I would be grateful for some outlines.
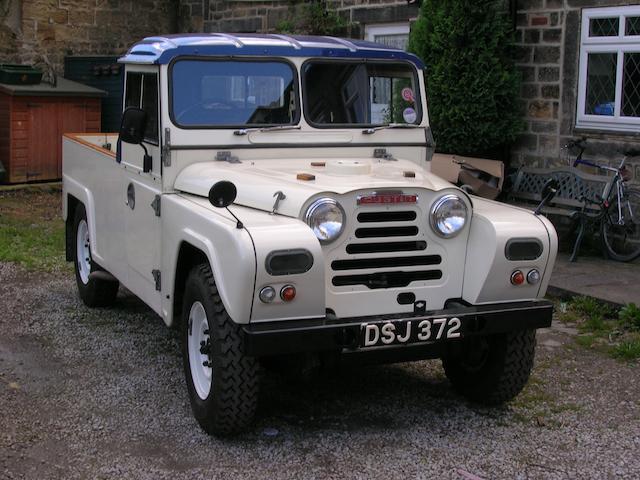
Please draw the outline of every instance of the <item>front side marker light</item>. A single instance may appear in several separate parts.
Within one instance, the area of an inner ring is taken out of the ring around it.
[[[259,295],[260,300],[264,303],[271,303],[276,297],[276,292],[274,288],[270,286],[266,286],[260,290]]]
[[[512,284],[518,286],[523,284],[525,280],[525,277],[522,271],[518,270],[516,270],[511,274],[511,278],[510,280]]]
[[[534,285],[540,282],[541,277],[540,273],[537,269],[533,269],[527,273],[527,282],[530,284]]]

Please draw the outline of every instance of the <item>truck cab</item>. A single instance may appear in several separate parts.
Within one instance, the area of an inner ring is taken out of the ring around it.
[[[516,395],[526,382],[532,364],[535,329],[550,325],[551,305],[543,299],[555,258],[558,242],[552,224],[530,212],[476,197],[430,173],[430,162],[435,146],[429,123],[422,60],[408,53],[368,42],[325,37],[239,34],[198,34],[147,38],[133,46],[121,60],[125,67],[122,131],[109,135],[69,134],[63,140],[63,178],[68,260],[75,262],[79,294],[89,307],[113,303],[120,283],[140,298],[169,325],[181,329],[185,376],[194,415],[206,432],[225,434],[250,426],[256,408],[259,365],[276,358],[359,359],[384,362],[441,357],[454,388],[473,400],[500,404]]]

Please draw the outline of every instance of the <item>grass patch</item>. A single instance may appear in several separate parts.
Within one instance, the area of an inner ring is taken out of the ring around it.
[[[625,360],[634,360],[640,358],[640,308],[632,303],[618,310],[591,297],[575,297],[569,301],[560,303],[557,307],[557,317],[562,322],[576,325],[580,335],[575,337],[575,341],[579,346],[603,352],[614,358]]]
[[[35,270],[51,272],[69,268],[65,262],[64,247],[64,225],[61,215],[61,189],[54,187],[45,187],[0,192],[0,261],[16,263],[30,270]]]
[[[624,340],[611,348],[611,354],[616,358],[627,360],[632,360],[640,358],[640,334],[637,333]]]

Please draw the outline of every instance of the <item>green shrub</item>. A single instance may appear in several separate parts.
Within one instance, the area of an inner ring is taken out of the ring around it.
[[[502,149],[514,141],[524,127],[519,105],[520,78],[512,57],[513,43],[513,30],[502,0],[492,0],[480,2],[473,0],[425,0],[421,8],[419,17],[412,29],[409,42],[409,50],[422,58],[426,65],[427,90],[431,123],[439,152],[478,155],[488,155]]]
[[[631,303],[623,307],[619,312],[619,318],[621,322],[624,327],[636,330],[640,330],[640,308],[633,303]]]
[[[292,2],[289,7],[288,18],[279,22],[276,28],[276,33],[291,34],[322,35],[345,35],[351,25],[344,18],[334,11],[327,9],[326,1],[319,0],[315,0],[310,2]]]

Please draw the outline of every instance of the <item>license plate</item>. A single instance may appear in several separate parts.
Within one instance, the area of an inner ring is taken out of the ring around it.
[[[366,323],[361,323],[361,339],[360,346],[364,348],[404,344],[449,340],[460,338],[461,320],[457,317],[441,318]]]

